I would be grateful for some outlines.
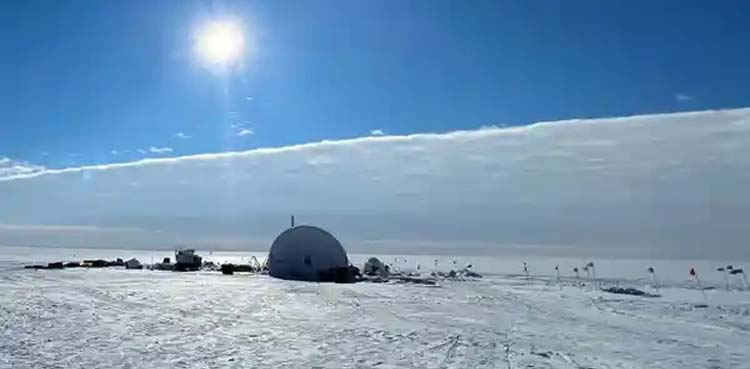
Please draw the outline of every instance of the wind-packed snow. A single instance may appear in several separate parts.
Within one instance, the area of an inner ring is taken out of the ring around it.
[[[463,368],[750,368],[750,291],[706,290],[707,300],[690,283],[662,282],[660,298],[624,296],[595,291],[591,283],[579,288],[567,277],[559,286],[554,275],[525,277],[516,270],[499,271],[477,281],[440,281],[438,286],[363,283],[348,285],[284,281],[258,275],[224,275],[209,272],[183,273],[113,269],[20,270],[20,259],[2,255],[0,263],[0,368]],[[611,276],[601,283],[640,287],[656,293],[646,279],[618,279]],[[452,264],[451,258],[442,258],[440,264]],[[531,269],[540,263],[529,261]],[[413,259],[433,260],[432,256]]]

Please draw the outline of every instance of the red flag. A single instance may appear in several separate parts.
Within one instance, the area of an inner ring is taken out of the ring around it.
[[[695,270],[692,266],[689,272],[690,276],[695,276],[696,274]]]

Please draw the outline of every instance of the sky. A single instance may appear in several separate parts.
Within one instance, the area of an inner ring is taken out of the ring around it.
[[[84,246],[160,246],[178,244],[214,244],[236,249],[264,242],[286,224],[290,212],[332,228],[357,245],[416,245],[448,247],[461,240],[485,251],[499,245],[585,245],[588,254],[600,244],[633,245],[631,249],[674,255],[682,254],[676,245],[689,244],[687,253],[698,253],[712,238],[728,237],[726,254],[738,253],[743,236],[735,217],[747,210],[740,187],[748,184],[745,174],[747,140],[712,131],[714,126],[745,138],[744,126],[746,110],[729,110],[715,114],[708,111],[750,106],[750,48],[745,46],[750,30],[750,5],[743,1],[634,2],[630,1],[320,1],[137,1],[122,2],[0,1],[0,243]],[[243,47],[233,59],[216,64],[197,51],[211,24],[230,24],[241,33]],[[598,173],[601,168],[627,176],[629,188],[605,175],[573,178],[565,170]],[[658,114],[696,111],[700,119]],[[586,118],[601,119],[550,124],[533,123]],[[613,121],[602,118],[647,115]],[[571,140],[574,149],[558,146]]]

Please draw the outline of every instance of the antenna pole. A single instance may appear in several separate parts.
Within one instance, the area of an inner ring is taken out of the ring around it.
[[[291,227],[293,228],[295,225],[295,220],[294,215],[291,215]]]

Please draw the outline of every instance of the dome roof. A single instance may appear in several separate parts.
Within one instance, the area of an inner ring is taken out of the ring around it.
[[[274,240],[269,253],[269,275],[277,278],[312,281],[318,281],[322,280],[321,273],[330,273],[332,268],[348,268],[348,258],[346,252],[339,241],[327,231],[317,227],[303,225],[288,229],[282,233]]]

